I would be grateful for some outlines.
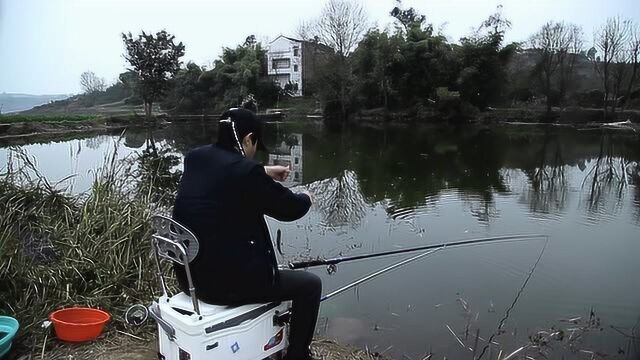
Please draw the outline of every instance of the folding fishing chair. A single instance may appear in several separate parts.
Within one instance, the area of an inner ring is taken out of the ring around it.
[[[197,299],[190,266],[199,251],[199,242],[192,232],[182,225],[167,217],[157,215],[152,217],[152,234],[151,241],[163,295],[148,307],[149,314],[158,324],[159,351],[158,356],[160,360],[188,360],[211,359],[258,360],[272,357],[279,357],[288,344],[288,328],[287,321],[290,302],[255,304],[236,306],[226,306],[207,304]],[[160,262],[163,258],[184,266],[187,277],[190,295],[183,292],[170,296]]]

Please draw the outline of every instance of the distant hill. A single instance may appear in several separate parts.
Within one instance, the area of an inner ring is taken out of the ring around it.
[[[1,114],[28,110],[36,106],[46,104],[52,101],[60,100],[68,98],[70,95],[57,94],[59,95],[33,95],[27,94],[5,93],[0,93],[0,102]]]

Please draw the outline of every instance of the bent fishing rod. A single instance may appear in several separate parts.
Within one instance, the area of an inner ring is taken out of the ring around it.
[[[393,250],[376,253],[365,254],[350,256],[345,256],[326,259],[315,259],[297,262],[292,262],[288,264],[289,269],[299,269],[327,265],[335,265],[343,262],[366,259],[395,255],[418,251],[423,251],[443,248],[467,246],[477,245],[485,243],[506,242],[511,242],[524,241],[539,238],[548,238],[548,235],[538,234],[526,234],[524,235],[511,235],[491,237],[469,239],[437,244],[427,245],[417,247]]]

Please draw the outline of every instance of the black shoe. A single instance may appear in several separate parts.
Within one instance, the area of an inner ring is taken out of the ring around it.
[[[302,357],[292,357],[288,354],[281,360],[316,360],[313,356],[310,350]]]

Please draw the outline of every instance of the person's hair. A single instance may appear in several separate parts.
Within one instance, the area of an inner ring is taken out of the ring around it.
[[[237,129],[234,129],[234,123],[229,119],[219,120],[218,131],[217,145],[231,151],[236,151],[244,154],[244,152],[241,143],[242,139],[248,134],[242,134],[237,131]],[[257,136],[253,132],[250,137],[251,142],[255,145],[257,141]]]

